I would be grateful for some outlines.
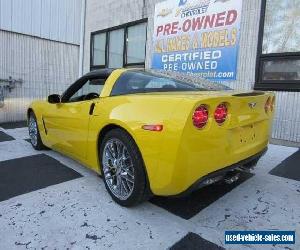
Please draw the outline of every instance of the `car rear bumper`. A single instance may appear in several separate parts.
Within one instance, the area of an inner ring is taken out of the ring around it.
[[[268,148],[266,147],[265,149],[254,155],[250,157],[232,165],[216,171],[209,174],[203,177],[202,177],[198,180],[185,191],[181,193],[176,195],[172,195],[172,197],[180,197],[189,195],[189,194],[198,189],[205,186],[210,185],[206,183],[208,180],[217,179],[220,177],[220,180],[224,179],[228,173],[232,172],[232,171],[244,169],[245,170],[249,170],[249,171],[256,166],[257,161],[266,153]]]
[[[216,180],[215,182],[224,180],[228,174],[233,173],[238,171],[242,172],[243,171],[249,171],[255,167],[257,162],[267,151],[267,147],[264,148],[264,149],[257,153],[247,158],[240,161],[229,166],[210,173],[206,175],[201,177],[191,185],[184,191],[177,194],[165,195],[164,194],[161,196],[176,197],[181,197],[189,195],[189,194],[198,189],[207,185],[212,184],[209,180]]]

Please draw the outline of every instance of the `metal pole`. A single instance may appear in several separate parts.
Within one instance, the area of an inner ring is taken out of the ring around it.
[[[82,0],[82,4],[81,19],[81,28],[80,41],[80,45],[79,62],[79,76],[80,78],[83,74],[84,60],[84,47],[85,31],[85,27],[86,9],[86,0]]]

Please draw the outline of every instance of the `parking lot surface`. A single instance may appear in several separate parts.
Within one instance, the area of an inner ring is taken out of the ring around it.
[[[238,182],[231,185],[220,183],[202,189],[185,198],[178,199],[157,197],[134,208],[123,208],[114,203],[106,191],[102,180],[98,175],[71,159],[51,150],[38,152],[33,149],[28,141],[27,128],[22,124],[0,126],[0,249],[166,249],[300,249],[300,151],[296,148],[270,145],[268,151],[251,174],[243,174]],[[225,230],[289,230],[296,231],[296,245],[224,245],[224,234]]]

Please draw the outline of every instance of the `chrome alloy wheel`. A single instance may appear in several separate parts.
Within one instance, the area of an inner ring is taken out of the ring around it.
[[[134,171],[133,162],[131,157],[126,146],[118,139],[114,138],[107,141],[103,150],[102,163],[103,168],[104,178],[110,191],[114,194],[114,196],[121,200],[126,200],[132,194],[134,187]]]
[[[37,146],[38,138],[38,130],[36,121],[33,115],[30,115],[28,129],[29,127],[29,134],[31,142],[33,146]]]

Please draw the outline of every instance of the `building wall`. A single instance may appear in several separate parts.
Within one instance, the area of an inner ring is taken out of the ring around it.
[[[75,81],[79,73],[79,61],[81,30],[81,22],[84,0],[0,0],[0,79],[7,79],[11,77],[14,79],[22,79],[23,84],[16,84],[16,88],[12,89],[11,92],[5,91],[4,107],[0,108],[0,122],[8,122],[22,120],[26,120],[26,110],[31,101],[38,99],[45,99],[48,94],[55,93],[62,93],[69,85]],[[0,83],[0,87],[5,83]]]
[[[52,40],[80,45],[80,29],[82,4],[83,0],[0,0],[0,30],[12,31],[18,33],[30,35]]]
[[[91,32],[108,28],[116,26],[151,16],[154,11],[155,2],[159,2],[159,0],[124,0],[120,1],[116,0],[109,0],[104,3],[100,1],[94,0],[87,0],[86,5],[85,33],[84,48],[84,72],[88,72],[90,69],[90,38]],[[150,58],[150,53],[149,49],[151,46],[151,39],[149,39],[151,26],[151,22],[148,22],[148,31],[147,58]]]
[[[50,41],[45,39],[38,38],[0,30],[0,79],[7,79],[10,75],[15,79],[23,79],[23,84],[16,84],[16,88],[6,94],[4,107],[0,109],[0,122],[6,122],[24,120],[26,119],[26,110],[31,101],[38,99],[43,99],[51,93],[61,93],[78,77],[79,59],[79,46]]]
[[[87,0],[86,13],[84,57],[84,71],[87,72],[90,68],[90,33],[94,31],[100,30],[148,17],[147,46],[146,67],[150,67],[151,63],[151,56],[153,49],[152,42],[154,9],[157,2],[162,2],[159,0],[151,0],[147,1],[137,0],[122,0],[124,1],[113,0],[105,1],[105,4],[97,0]],[[253,89],[255,81],[255,73],[258,39],[260,14],[261,10],[261,0],[243,0],[242,18],[241,25],[241,37],[237,72],[238,70],[237,80],[233,82],[227,82],[226,84],[234,89],[249,90]],[[272,137],[278,139],[296,142],[300,142],[300,113],[296,110],[300,103],[300,97],[299,93],[287,92],[276,92],[277,102]]]

